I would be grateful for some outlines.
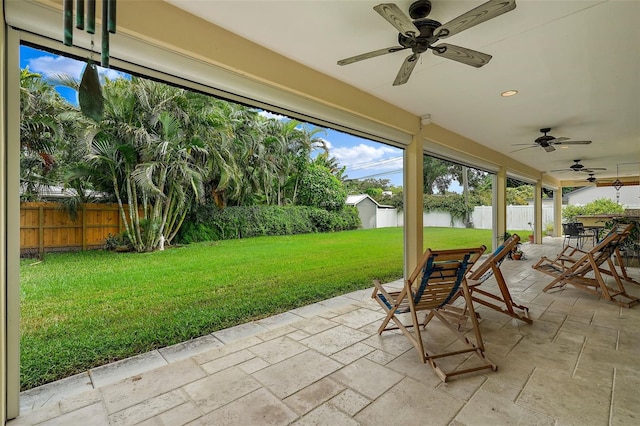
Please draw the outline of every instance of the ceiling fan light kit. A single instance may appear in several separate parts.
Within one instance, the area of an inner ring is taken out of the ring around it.
[[[449,37],[481,23],[510,11],[516,7],[515,0],[491,0],[463,14],[444,24],[432,19],[426,18],[430,13],[432,6],[430,0],[418,0],[410,5],[409,10],[410,19],[395,3],[382,3],[373,8],[379,14],[398,31],[398,46],[389,47],[358,55],[338,61],[337,64],[341,66],[406,49],[411,49],[412,53],[406,57],[399,70],[394,81],[393,86],[405,84],[409,79],[421,54],[430,49],[436,55],[478,68],[487,64],[492,59],[491,55],[466,48],[446,43],[435,45],[439,40]]]

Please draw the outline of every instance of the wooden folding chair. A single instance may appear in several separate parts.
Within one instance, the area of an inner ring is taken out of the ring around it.
[[[615,259],[614,266],[617,273],[621,280],[640,285],[640,283],[628,275],[620,248],[622,244],[630,235],[635,225],[634,223],[618,223],[599,241],[603,241],[612,235],[617,235],[617,240],[612,255]],[[569,267],[586,254],[586,251],[570,246],[566,246],[563,250],[552,262],[559,263],[565,268]],[[606,275],[611,275],[610,271],[604,269],[600,271]],[[558,272],[562,272],[562,267]],[[543,257],[542,259],[548,259]],[[548,267],[551,265],[545,265]]]
[[[569,284],[577,288],[602,297],[607,300],[628,308],[640,301],[637,297],[629,295],[626,291],[612,259],[622,242],[629,234],[629,227],[619,226],[614,229],[589,251],[565,248],[554,260],[543,256],[532,268],[555,278],[542,290],[546,292],[552,289],[560,289]],[[615,287],[608,285],[605,279],[605,275],[612,276]],[[608,268],[603,267],[606,263]]]
[[[621,245],[618,245],[615,250],[614,253],[618,270],[622,280],[638,285],[640,285],[640,282],[628,275],[625,264],[624,257],[622,254],[620,249]],[[613,229],[618,232],[622,232],[625,234],[624,238],[621,242],[625,240],[630,236],[633,229],[636,225],[635,223],[620,223]]]
[[[409,340],[418,352],[422,363],[428,362],[442,381],[447,381],[449,377],[485,369],[497,370],[497,366],[485,357],[482,339],[466,279],[467,272],[487,248],[483,246],[476,248],[433,251],[427,248],[420,263],[405,282],[401,291],[387,291],[378,281],[374,282],[374,290],[372,296],[377,301],[387,314],[378,331],[380,335],[385,331],[399,329]],[[437,318],[465,345],[464,349],[432,355],[426,352],[420,332],[420,325],[424,330],[433,318]],[[475,336],[475,344],[461,333],[440,310],[461,290],[466,303]],[[436,359],[473,352],[481,361],[481,365],[445,373],[436,362]],[[404,324],[397,315],[408,313],[411,318],[411,324]],[[418,312],[426,312],[424,320],[421,325],[418,320]],[[388,326],[392,321],[396,326]]]
[[[501,271],[500,266],[509,253],[516,247],[520,240],[520,238],[517,234],[513,234],[486,259],[474,269],[470,271],[467,277],[472,300],[482,305],[490,308],[514,318],[530,324],[533,322],[529,317],[529,309],[525,306],[515,303],[511,295],[504,277]],[[500,295],[493,294],[479,287],[490,278],[495,277],[498,287],[500,291]],[[461,295],[461,291],[457,294]]]

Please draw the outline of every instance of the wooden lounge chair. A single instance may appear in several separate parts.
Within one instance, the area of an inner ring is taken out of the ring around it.
[[[621,245],[618,245],[615,250],[614,253],[616,261],[617,269],[622,280],[626,281],[633,284],[640,285],[640,282],[628,275],[626,268],[625,263],[624,257],[620,249]],[[635,223],[619,223],[613,230],[621,230],[626,233],[625,240],[630,237],[631,233],[633,229],[636,225]]]
[[[640,299],[628,294],[625,289],[621,277],[618,273],[612,259],[622,242],[629,234],[629,226],[617,226],[594,247],[589,251],[583,251],[576,248],[567,247],[554,259],[543,257],[532,267],[537,270],[555,278],[542,290],[546,292],[552,289],[560,289],[567,285],[571,285],[577,288],[602,297],[607,300],[628,308],[640,301]],[[612,276],[614,288],[606,283],[605,276]]]
[[[388,291],[376,280],[372,297],[377,301],[387,314],[378,331],[380,335],[383,331],[399,329],[406,336],[416,349],[423,363],[428,362],[443,382],[452,376],[485,369],[497,370],[497,366],[485,357],[483,342],[467,284],[466,275],[469,270],[487,248],[482,246],[477,248],[434,251],[430,249],[426,250],[420,263],[404,283],[402,290],[396,291]],[[425,350],[419,327],[425,329],[433,318],[438,318],[464,345],[464,349],[437,354],[429,354]],[[448,320],[446,313],[439,310],[445,305],[458,293],[460,288],[466,302],[475,335],[475,345]],[[436,359],[473,352],[481,361],[480,365],[445,373],[437,363]],[[404,324],[398,316],[402,314],[408,314],[411,319],[411,324]],[[421,324],[418,320],[418,313],[425,312],[425,318]],[[393,322],[395,326],[389,324]]]
[[[529,317],[527,306],[520,305],[514,302],[509,290],[505,279],[501,271],[500,266],[509,253],[516,247],[520,240],[520,238],[517,234],[513,234],[488,257],[468,274],[468,284],[471,295],[473,301],[524,322],[531,324],[533,322]],[[481,288],[481,285],[492,277],[495,277],[500,292],[499,296]],[[463,294],[459,290],[458,297]]]
[[[634,223],[619,223],[610,230],[601,241],[613,234],[617,235],[619,239],[615,245],[612,256],[615,258],[614,266],[617,273],[621,280],[638,285],[640,285],[640,282],[629,276],[625,265],[624,258],[621,252],[622,243],[629,237],[635,225]],[[583,256],[588,252],[569,246],[568,246],[554,259],[566,267],[571,265]],[[611,275],[610,271],[603,269],[602,272],[607,275]]]

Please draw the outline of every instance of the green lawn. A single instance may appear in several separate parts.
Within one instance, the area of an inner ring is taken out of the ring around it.
[[[370,287],[373,279],[388,281],[402,277],[403,240],[401,227],[333,233],[272,237],[194,244],[158,252],[141,254],[94,251],[46,255],[43,262],[26,259],[21,261],[21,387],[27,389],[84,371],[90,368],[151,350],[180,342],[241,323],[261,318],[351,291]],[[485,245],[490,246],[491,230],[425,228],[425,247],[439,249]]]

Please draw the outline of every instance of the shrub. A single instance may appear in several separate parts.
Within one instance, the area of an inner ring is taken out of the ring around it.
[[[329,211],[317,208],[305,206],[231,206],[221,210],[211,203],[199,206],[182,227],[178,240],[184,243],[242,238],[272,235],[288,235],[318,232],[328,232],[356,229],[361,225],[356,207],[346,207],[340,211]]]
[[[624,207],[612,200],[607,198],[601,198],[593,201],[582,206],[576,205],[568,205],[563,208],[562,216],[565,222],[573,222],[576,220],[576,216],[605,214],[620,214],[624,213]]]
[[[105,240],[104,249],[108,251],[133,251],[133,246],[129,237],[124,231],[123,233],[116,235],[109,233],[107,238]]]
[[[312,165],[307,169],[302,178],[300,184],[299,196],[300,204],[302,205],[320,208],[330,211],[338,211],[344,208],[347,195],[346,190],[338,178],[334,176],[328,168],[317,165]]]
[[[219,238],[217,233],[207,225],[201,223],[195,224],[188,222],[183,225],[180,232],[180,241],[184,243],[189,244],[194,242],[219,240]]]
[[[451,194],[439,195],[433,195],[425,194],[423,197],[423,207],[425,212],[438,211],[446,211],[451,215],[451,219],[463,219],[472,213],[475,205],[479,205],[477,197],[470,197],[469,203],[465,204],[464,196],[461,194],[449,193]]]
[[[309,209],[309,216],[316,232],[330,232],[354,229],[356,229],[362,225],[357,210],[354,206],[348,206],[339,212],[331,212],[321,209]]]

